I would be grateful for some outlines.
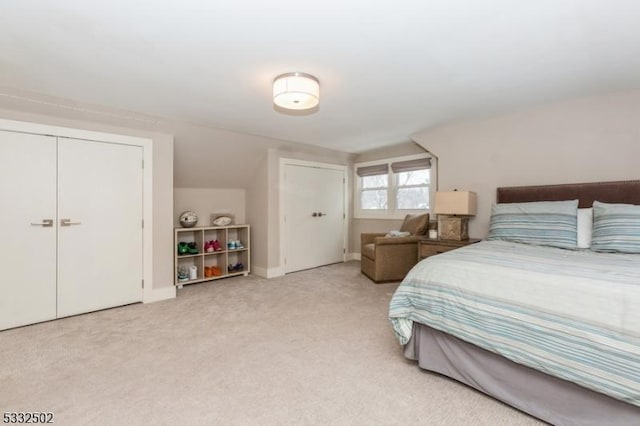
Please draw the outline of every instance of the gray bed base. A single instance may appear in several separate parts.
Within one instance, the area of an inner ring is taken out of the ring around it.
[[[450,335],[422,324],[414,323],[412,337],[405,347],[404,353],[407,358],[418,361],[419,366],[424,369],[439,373],[459,381],[531,415],[554,425],[607,426],[619,425],[640,426],[640,408],[609,397],[516,363]]]

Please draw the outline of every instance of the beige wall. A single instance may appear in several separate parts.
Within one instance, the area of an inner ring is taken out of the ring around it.
[[[438,157],[439,190],[465,189],[478,193],[478,215],[470,221],[470,236],[483,238],[487,232],[491,206],[495,199],[496,188],[502,186],[568,183],[632,179],[638,179],[640,175],[640,90],[593,97],[576,99],[483,119],[456,123],[423,131],[412,136],[415,141]]]
[[[154,213],[153,226],[154,249],[153,262],[154,279],[153,288],[166,288],[173,287],[173,261],[174,253],[172,228],[173,224],[172,218],[169,213],[173,202],[173,174],[174,170],[173,157],[174,141],[172,135],[160,134],[156,133],[153,138],[153,184],[154,188],[153,199],[153,209]]]
[[[251,177],[249,186],[246,192],[246,205],[247,223],[251,224],[251,257],[252,271],[257,274],[263,276],[267,276],[268,254],[269,231],[268,222],[269,189],[268,184],[268,160],[267,155],[264,155]]]
[[[183,212],[188,210],[193,211],[198,215],[198,221],[197,226],[211,226],[210,221],[210,213],[226,213],[233,214],[235,219],[235,224],[242,224],[246,223],[246,191],[243,189],[220,189],[198,188],[174,188],[174,226],[180,227],[179,220],[179,215]]]
[[[350,188],[351,195],[350,199],[351,207],[351,223],[348,253],[360,253],[360,237],[361,233],[387,233],[392,230],[399,230],[403,220],[391,219],[357,219],[353,217],[355,197],[354,199],[354,189],[352,184]],[[358,163],[379,160],[408,155],[421,154],[425,154],[425,149],[414,142],[404,142],[383,148],[364,152],[355,156],[353,162]],[[352,176],[354,171],[351,171]]]
[[[359,236],[361,232],[386,231],[399,228],[398,221],[353,219],[353,190],[351,165],[355,163],[423,152],[422,147],[438,157],[438,187],[444,190],[456,188],[477,191],[479,200],[478,214],[470,223],[472,236],[485,236],[496,186],[638,178],[640,159],[640,91],[636,91],[562,102],[509,114],[452,124],[424,131],[411,136],[420,146],[409,142],[356,155],[304,145],[172,121],[155,119],[94,106],[88,108],[69,101],[64,102],[45,97],[39,102],[0,94],[0,115],[4,118],[152,138],[154,147],[154,289],[172,286],[173,230],[175,219],[173,199],[174,164],[176,185],[180,188],[229,189],[246,190],[245,219],[252,227],[252,263],[266,271],[280,266],[279,191],[279,159],[286,158],[349,165],[348,181],[350,219],[348,252],[359,252]],[[198,191],[190,201],[188,191],[179,195],[186,205],[200,199]]]
[[[246,192],[244,218],[252,227],[252,264],[265,271],[279,266],[279,158],[290,158],[339,164],[349,164],[353,155],[308,145],[251,135],[189,123],[149,116],[102,106],[85,104],[63,99],[0,87],[0,109],[4,108],[6,118],[148,137],[154,141],[154,160],[158,165],[154,170],[154,208],[158,218],[154,217],[154,272],[156,279],[154,286],[170,286],[173,282],[173,227],[176,222],[173,199],[173,187],[178,188],[179,205],[200,204],[200,195],[212,191],[234,189]],[[196,207],[208,211],[209,206]],[[191,191],[181,191],[187,187]]]
[[[359,163],[380,160],[396,157],[419,154],[425,154],[425,149],[414,141],[408,141],[384,147],[359,153],[354,156],[354,163]]]

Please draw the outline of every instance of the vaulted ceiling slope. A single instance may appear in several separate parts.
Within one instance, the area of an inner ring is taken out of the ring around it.
[[[78,0],[11,0],[3,2],[0,18],[0,86],[7,87],[277,139],[299,142],[350,152],[359,152],[404,141],[413,133],[441,123],[519,108],[547,101],[640,87],[640,0],[403,0],[387,1],[355,0],[294,1],[116,0],[98,2]],[[292,71],[310,72],[321,81],[320,111],[306,116],[289,116],[273,110],[270,84],[276,75]]]

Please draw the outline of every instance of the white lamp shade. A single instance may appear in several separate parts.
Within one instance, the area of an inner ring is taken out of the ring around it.
[[[316,78],[308,74],[296,72],[292,73],[283,74],[275,78],[273,84],[273,103],[282,108],[294,110],[303,110],[313,108],[319,104],[319,83]]]
[[[465,191],[452,191],[448,192],[436,192],[434,214],[457,215],[466,215],[470,216],[476,214],[476,208],[477,198],[475,192]]]

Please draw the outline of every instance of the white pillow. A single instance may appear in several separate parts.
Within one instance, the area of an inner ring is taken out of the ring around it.
[[[579,208],[577,215],[577,248],[590,248],[591,244],[592,237],[593,223],[593,208]]]
[[[386,234],[386,237],[404,237],[409,236],[412,234],[410,232],[393,230]]]

